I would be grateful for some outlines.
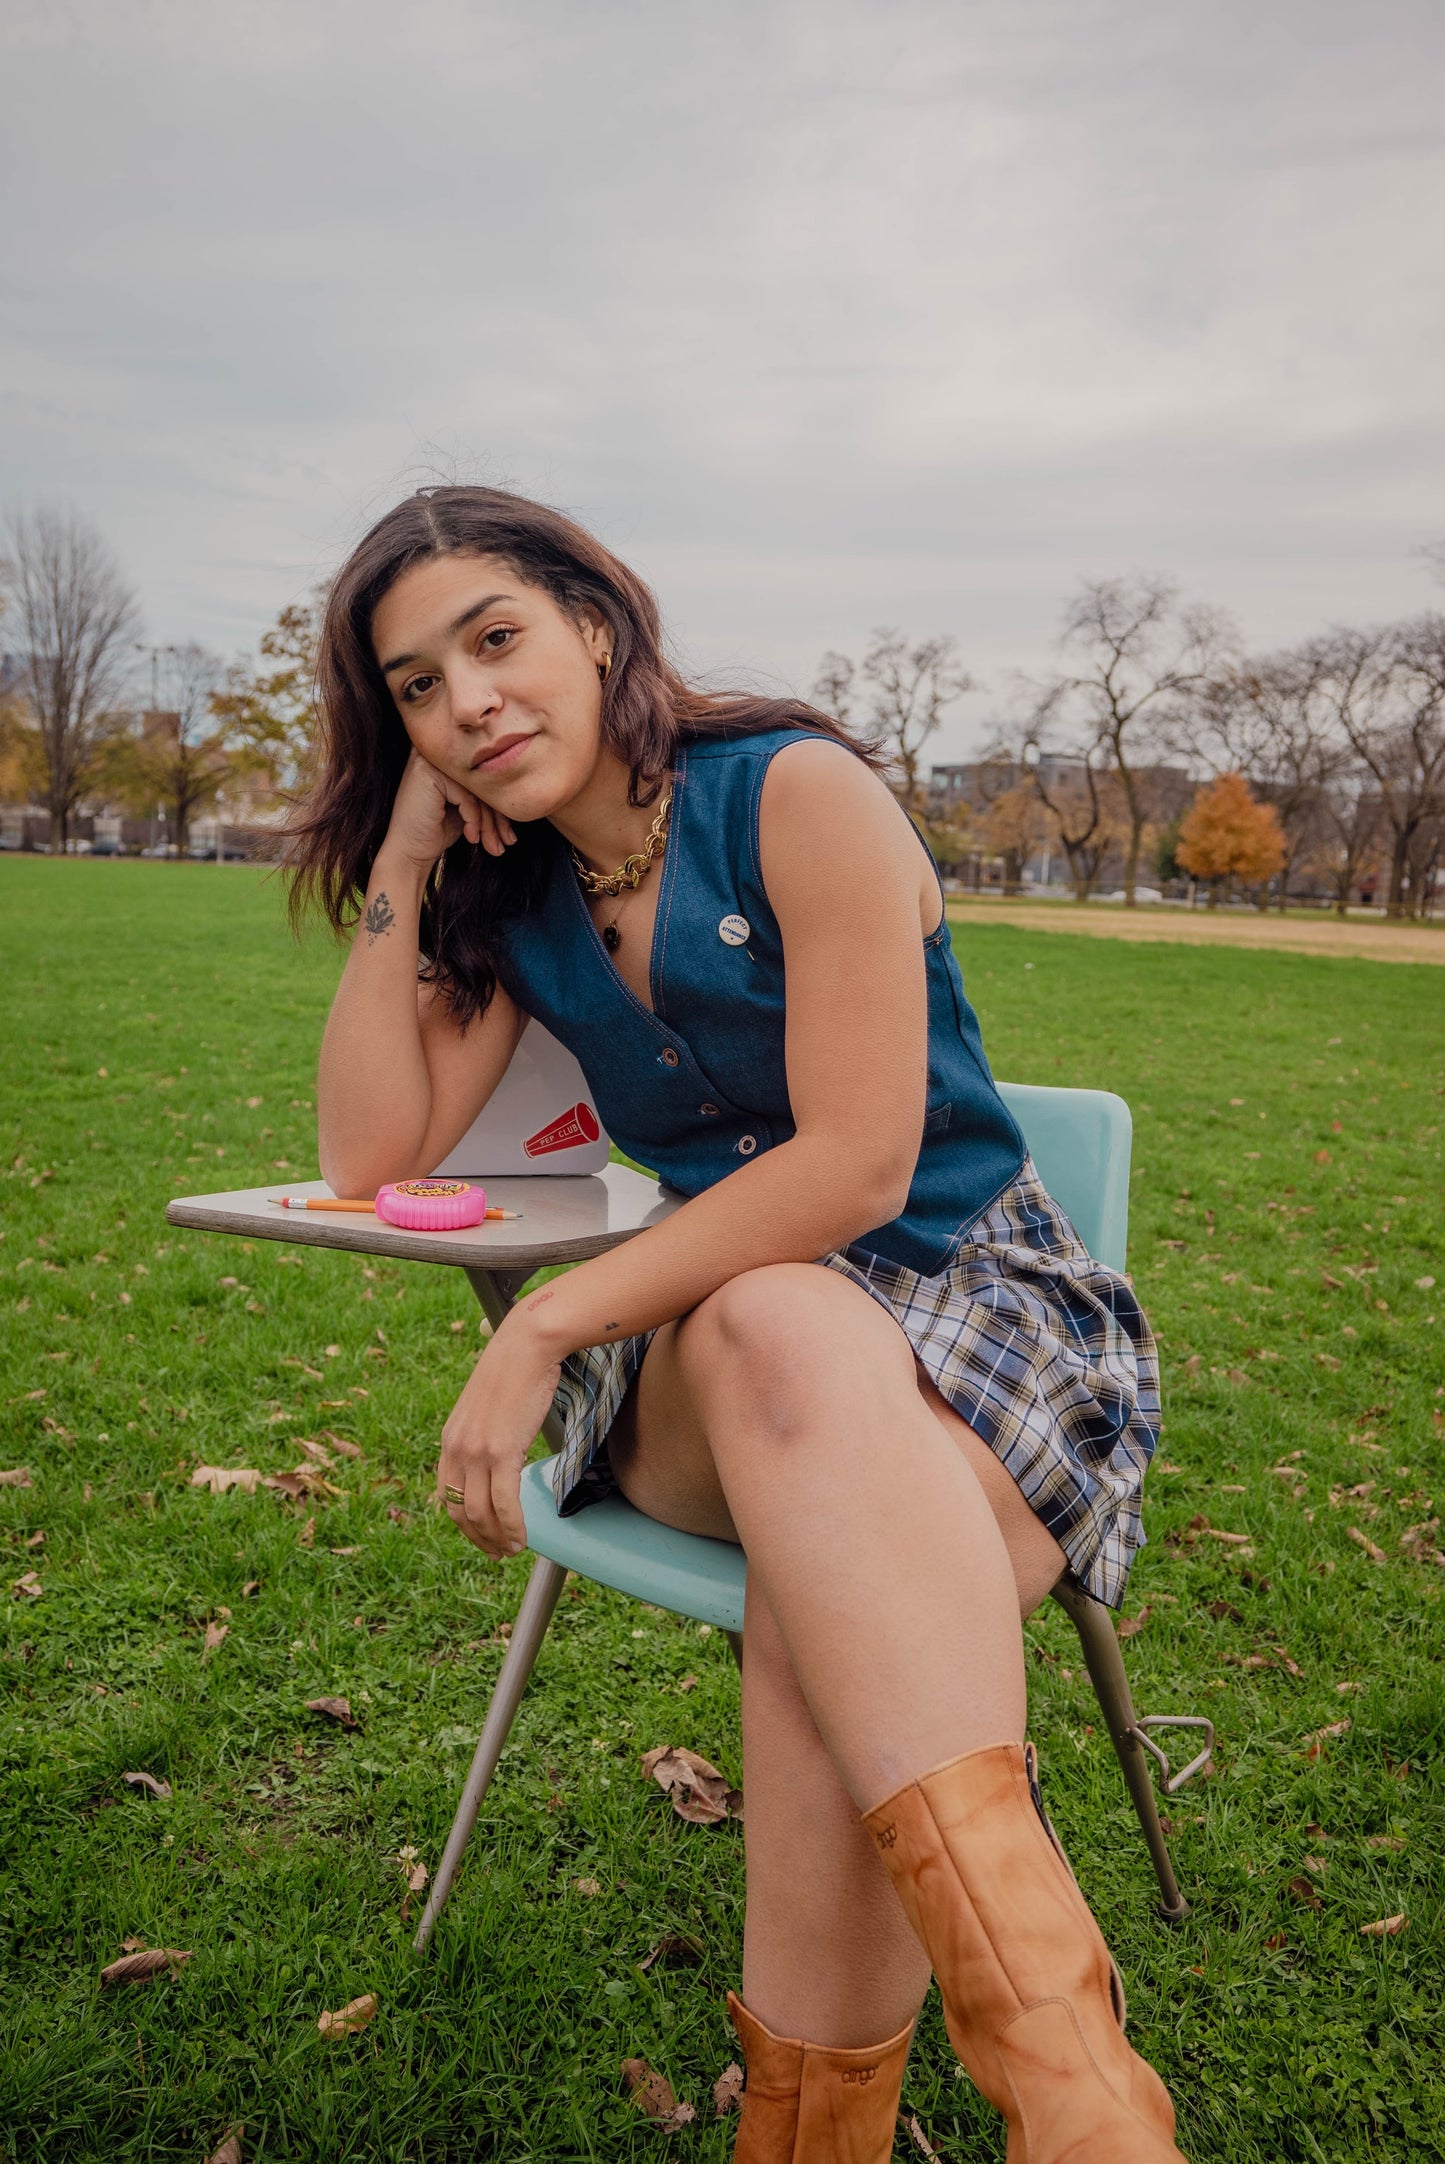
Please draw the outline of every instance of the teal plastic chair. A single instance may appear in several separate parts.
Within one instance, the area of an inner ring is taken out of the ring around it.
[[[537,1556],[511,1635],[466,1784],[414,1943],[424,1951],[448,1894],[569,1571],[723,1631],[741,1665],[746,1561],[741,1548],[660,1525],[617,1497],[565,1519],[556,1514],[549,1458],[524,1467],[521,1496],[529,1544]],[[1101,1091],[1002,1084],[1000,1091],[1019,1123],[1044,1184],[1096,1258],[1121,1271],[1125,1268],[1132,1120],[1124,1100]],[[1072,1622],[1157,1875],[1162,1917],[1173,1923],[1189,1913],[1172,1871],[1154,1794],[1153,1766],[1170,1794],[1207,1764],[1213,1746],[1213,1725],[1201,1716],[1136,1716],[1112,1618],[1104,1606],[1068,1577],[1052,1594]],[[1204,1748],[1176,1774],[1150,1731],[1170,1726],[1204,1731]],[[495,1280],[468,1273],[494,1328],[510,1304],[510,1296]],[[543,1426],[546,1440],[558,1451],[564,1438],[554,1412]]]

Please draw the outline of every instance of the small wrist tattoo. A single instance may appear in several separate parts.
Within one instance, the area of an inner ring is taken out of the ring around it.
[[[363,923],[368,936],[368,945],[372,946],[394,926],[395,915],[386,892],[380,892],[368,906],[364,914]]]

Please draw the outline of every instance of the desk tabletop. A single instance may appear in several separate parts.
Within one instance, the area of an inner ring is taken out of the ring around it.
[[[405,1259],[504,1272],[531,1271],[603,1253],[671,1214],[683,1198],[629,1167],[609,1163],[598,1175],[512,1177],[485,1181],[488,1204],[523,1213],[516,1221],[492,1221],[451,1232],[417,1232],[391,1226],[370,1215],[281,1209],[271,1198],[278,1193],[320,1197],[330,1193],[324,1182],[276,1182],[265,1187],[173,1199],[166,1208],[166,1222],[178,1226]]]

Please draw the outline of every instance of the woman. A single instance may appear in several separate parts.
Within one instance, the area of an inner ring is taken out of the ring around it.
[[[519,1469],[558,1389],[569,1439],[556,1487],[564,1512],[614,1488],[663,1523],[743,1544],[749,1560],[741,1710],[748,1800],[743,1998],[728,1997],[749,2073],[735,2156],[747,2164],[888,2158],[911,2031],[933,1969],[959,2058],[1007,2119],[1018,2164],[1155,2164],[1178,2157],[1167,2091],[1125,2042],[1119,1977],[1044,1817],[1027,1747],[1021,1623],[1067,1569],[1116,1604],[1139,1540],[1138,1488],[1158,1431],[1155,1346],[1125,1280],[1092,1262],[1038,1180],[993,1082],[950,947],[933,860],[881,780],[877,752],[800,703],[696,692],[664,660],[652,596],[599,542],[554,512],[498,490],[425,489],[378,522],[335,581],[321,639],[324,767],[293,841],[297,908],[316,898],[338,926],[360,920],[323,1041],[319,1083],[321,1170],[338,1193],[429,1172],[461,1138],[505,1070],[529,1013],[577,1053],[613,1137],[689,1199],[662,1223],[528,1295],[497,1330],[443,1430],[438,1487],[465,1537],[494,1558],[524,1546]]]

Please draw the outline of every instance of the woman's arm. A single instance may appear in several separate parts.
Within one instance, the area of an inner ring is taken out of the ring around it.
[[[420,908],[429,871],[448,843],[462,833],[499,853],[506,843],[492,813],[413,753],[397,797],[391,824],[373,868],[362,913],[324,1033],[318,1072],[318,1138],[322,1175],[337,1194],[370,1197],[384,1181],[428,1174],[458,1141],[494,1090],[513,1054],[525,1018],[499,985],[484,1015],[463,1034],[434,986],[418,983]]]
[[[783,938],[787,978],[786,1075],[797,1133],[786,1142],[747,1163],[623,1246],[580,1265],[527,1297],[508,1317],[474,1372],[444,1432],[442,1478],[467,1493],[468,1535],[493,1554],[522,1541],[517,1482],[522,1459],[550,1393],[542,1385],[569,1351],[637,1333],[682,1315],[737,1274],[772,1263],[815,1259],[897,1215],[906,1199],[921,1141],[927,1079],[927,1001],[918,841],[886,789],[851,753],[810,740],[776,755],[764,786],[760,821],[761,871]]]

